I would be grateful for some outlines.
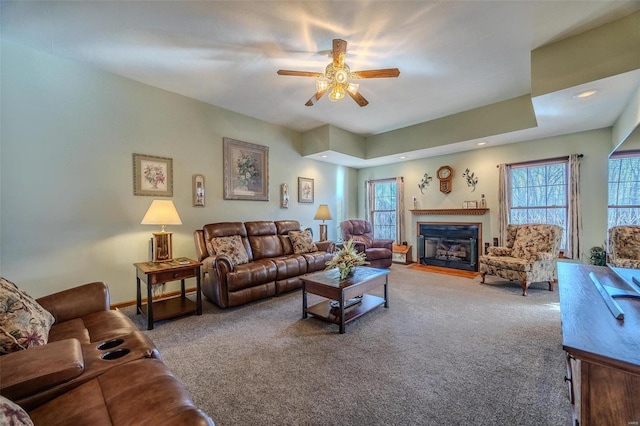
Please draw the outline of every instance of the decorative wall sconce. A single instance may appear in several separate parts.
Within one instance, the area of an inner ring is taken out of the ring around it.
[[[466,168],[463,174],[463,177],[465,177],[468,187],[472,187],[473,188],[471,192],[475,192],[476,186],[478,182],[478,178],[476,177],[475,176],[474,172],[470,172],[469,168]]]
[[[425,173],[418,187],[423,195],[424,194],[423,190],[427,187],[432,179],[432,177],[427,174],[429,173]]]

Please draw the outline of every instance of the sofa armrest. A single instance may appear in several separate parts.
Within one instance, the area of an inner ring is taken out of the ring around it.
[[[233,264],[228,256],[224,255],[218,255],[214,256],[209,256],[202,260],[201,275],[201,285],[203,294],[211,301],[224,308],[228,306],[228,292],[226,275],[230,272],[234,270]]]
[[[328,253],[332,253],[335,247],[335,244],[331,241],[326,240],[328,241],[318,241],[314,243],[317,247],[319,251],[324,251]]]
[[[56,323],[59,323],[84,316],[89,314],[110,309],[110,303],[108,287],[104,282],[93,282],[56,293],[37,299],[38,303],[55,317]]]
[[[0,394],[11,400],[19,400],[27,396],[36,394],[58,385],[69,381],[81,375],[84,370],[84,362],[80,342],[76,339],[66,339],[39,346],[35,346],[28,349],[7,354],[1,357],[0,380]]]
[[[502,246],[489,246],[488,248],[487,255],[490,256],[511,256],[512,250],[512,249]]]

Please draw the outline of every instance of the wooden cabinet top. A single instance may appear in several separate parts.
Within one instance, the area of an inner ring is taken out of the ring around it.
[[[610,268],[565,262],[558,262],[558,282],[562,323],[563,346],[566,351],[578,358],[603,365],[622,369],[640,375],[640,299],[616,298],[616,302],[624,312],[624,320],[617,320],[611,312],[591,277],[590,272],[603,285],[631,290],[631,286]],[[633,270],[638,278],[640,278],[640,270]]]

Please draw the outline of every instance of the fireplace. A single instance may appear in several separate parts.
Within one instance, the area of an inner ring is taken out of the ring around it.
[[[478,272],[478,255],[481,244],[481,223],[418,223],[418,234],[417,239],[418,259],[421,264]]]

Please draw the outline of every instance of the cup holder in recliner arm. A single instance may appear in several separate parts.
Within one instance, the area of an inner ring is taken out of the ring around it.
[[[107,352],[106,352],[100,357],[104,360],[115,360],[120,358],[126,355],[130,352],[130,350],[125,348],[121,348],[113,351]]]
[[[118,338],[111,340],[100,343],[97,347],[98,350],[104,350],[111,349],[120,345],[124,342],[124,339]]]

